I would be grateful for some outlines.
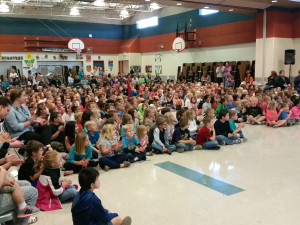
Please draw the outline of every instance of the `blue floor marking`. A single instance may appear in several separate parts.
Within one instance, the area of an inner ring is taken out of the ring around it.
[[[176,174],[190,180],[205,186],[216,191],[228,196],[244,191],[243,189],[211,177],[190,169],[168,161],[165,162],[156,164],[155,165],[161,168]]]

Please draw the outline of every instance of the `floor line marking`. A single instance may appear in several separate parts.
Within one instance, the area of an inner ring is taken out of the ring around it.
[[[155,165],[170,172],[174,173],[180,176],[190,180],[207,187],[225,195],[229,196],[244,191],[244,189],[243,189],[214,178],[201,173],[182,166],[171,162],[169,161],[168,161],[160,163],[154,164]]]

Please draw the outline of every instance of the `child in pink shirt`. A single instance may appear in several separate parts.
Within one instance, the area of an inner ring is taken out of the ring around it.
[[[300,122],[300,100],[298,99],[297,98],[294,102],[294,106],[291,110],[292,114],[291,112],[291,118],[296,119],[296,122]]]
[[[278,115],[276,109],[276,102],[274,101],[270,101],[267,108],[266,115],[266,125],[269,126],[273,126],[275,128],[283,126],[286,124],[286,120],[282,120],[278,121]]]

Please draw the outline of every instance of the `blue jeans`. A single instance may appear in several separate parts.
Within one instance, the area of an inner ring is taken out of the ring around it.
[[[136,157],[140,160],[146,160],[146,149],[144,152],[136,153],[138,152],[132,153],[127,153],[128,159],[130,163],[134,163],[135,162],[134,160]]]
[[[69,185],[69,186],[65,188],[64,192],[58,196],[59,199],[61,203],[65,202],[69,200],[71,200],[77,195],[77,191],[73,185]]]
[[[123,162],[128,160],[128,158],[127,154],[120,154],[112,156],[106,157],[108,156],[103,156],[99,158],[99,166],[102,167],[107,166],[114,169],[116,168],[120,168],[120,164],[124,163]]]
[[[195,148],[194,147],[192,144],[186,143],[176,143],[175,146],[176,144],[176,148],[182,148],[186,151],[191,151]]]
[[[241,129],[238,133],[240,136],[240,138],[244,138],[244,136],[242,131]]]
[[[226,80],[226,77],[224,77],[226,76],[222,77],[223,83],[225,87]]]
[[[151,147],[160,151],[163,152],[163,149],[161,145],[159,145],[155,140],[151,145]],[[170,150],[173,151],[177,150],[176,149],[176,146],[175,145],[171,145],[165,144],[165,147]]]
[[[204,143],[202,147],[204,149],[210,149],[215,147],[218,146],[218,141],[214,140],[216,141],[211,141],[209,140],[205,142]]]
[[[236,137],[236,136],[229,138],[222,135],[218,135],[217,134],[216,139],[218,142],[223,141],[227,144],[225,145],[233,145],[233,141],[239,138]]]

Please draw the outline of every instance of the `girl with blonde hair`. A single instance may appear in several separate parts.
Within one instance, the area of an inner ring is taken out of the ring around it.
[[[60,180],[60,169],[62,166],[62,159],[60,154],[56,151],[48,151],[43,157],[36,161],[34,168],[36,172],[43,170],[43,171],[39,178],[37,185],[38,194],[38,198],[36,203],[36,207],[44,211],[48,211],[52,210],[61,209],[61,203],[68,201],[72,199],[76,196],[78,186],[73,186],[71,180]]]
[[[110,169],[130,167],[130,164],[128,160],[127,154],[118,154],[123,145],[123,142],[119,141],[119,143],[117,140],[115,126],[111,124],[106,124],[102,129],[101,135],[100,136],[98,145],[100,150],[99,166],[106,171]]]

